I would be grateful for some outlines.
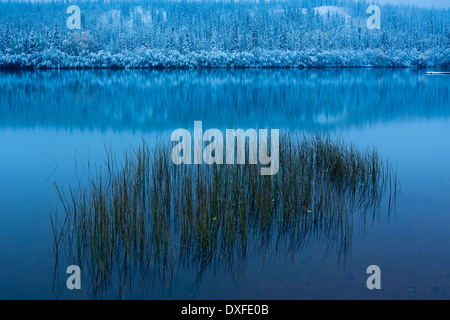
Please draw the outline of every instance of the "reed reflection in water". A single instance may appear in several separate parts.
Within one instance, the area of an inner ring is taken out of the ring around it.
[[[267,256],[282,254],[289,258],[307,246],[325,245],[324,256],[335,249],[340,263],[350,251],[353,232],[356,227],[364,229],[368,223],[373,223],[379,214],[382,202],[386,199],[388,216],[394,208],[399,188],[395,169],[372,147],[362,150],[340,139],[333,139],[326,135],[294,135],[284,132],[280,140],[279,174],[271,176],[260,175],[261,164],[225,165],[174,165],[170,159],[171,144],[159,143],[153,148],[145,143],[126,152],[122,159],[108,149],[104,166],[88,178],[88,182],[64,189],[55,185],[64,209],[64,213],[52,212],[51,217],[54,234],[55,271],[59,263],[78,264],[88,275],[93,296],[97,296],[114,286],[120,295],[133,284],[146,289],[171,287],[177,270],[190,268],[196,272],[194,285],[198,285],[206,271],[231,273],[235,278],[242,273],[250,255]]]

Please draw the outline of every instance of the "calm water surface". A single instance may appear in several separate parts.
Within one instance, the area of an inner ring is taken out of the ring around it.
[[[382,206],[374,222],[359,223],[356,216],[350,249],[343,257],[333,250],[324,256],[328,243],[310,243],[291,255],[282,249],[266,253],[255,251],[248,255],[241,271],[207,269],[197,284],[195,267],[175,269],[172,284],[137,285],[122,294],[122,298],[284,299],[331,298],[369,299],[373,298],[402,299],[448,299],[450,295],[450,138],[450,76],[426,76],[423,71],[404,70],[327,69],[321,70],[97,71],[52,71],[0,72],[0,298],[92,298],[87,277],[83,275],[83,291],[72,292],[65,288],[65,264],[56,266],[49,212],[62,209],[53,184],[65,186],[76,183],[79,169],[94,170],[103,163],[106,145],[119,153],[128,147],[138,145],[144,137],[151,145],[158,139],[169,139],[170,133],[177,128],[192,128],[195,120],[203,120],[203,128],[278,128],[294,132],[325,133],[341,137],[362,147],[375,146],[383,157],[397,165],[401,190],[395,211],[388,216],[386,205]],[[374,263],[382,269],[382,290],[369,291],[366,287],[366,268]],[[118,292],[111,284],[99,298],[118,298]]]

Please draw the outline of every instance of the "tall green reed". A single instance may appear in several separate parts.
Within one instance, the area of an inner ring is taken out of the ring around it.
[[[138,275],[143,281],[171,283],[176,267],[195,267],[198,282],[206,270],[211,269],[235,273],[243,270],[248,253],[263,254],[280,250],[293,254],[306,246],[325,244],[327,254],[334,250],[339,258],[345,258],[350,249],[355,219],[364,227],[369,217],[373,223],[386,195],[388,199],[386,210],[389,215],[395,204],[399,186],[395,169],[373,148],[361,149],[340,139],[333,139],[327,135],[304,135],[284,133],[280,141],[279,174],[271,176],[260,175],[261,164],[223,165],[174,165],[170,158],[171,145],[159,142],[153,147],[149,147],[144,140],[139,147],[125,151],[121,161],[111,150],[107,150],[105,164],[96,174],[88,177],[88,183],[63,191],[61,187],[54,185],[62,203],[64,221],[60,223],[57,212],[51,214],[56,261],[63,254],[66,259],[84,266],[89,272],[93,293],[112,284],[121,292],[133,275]]]

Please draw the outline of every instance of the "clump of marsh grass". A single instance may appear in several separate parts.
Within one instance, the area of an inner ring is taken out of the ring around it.
[[[222,268],[231,272],[238,272],[244,268],[247,255],[251,251],[262,254],[281,249],[294,254],[307,245],[325,243],[328,251],[335,249],[339,257],[344,257],[349,250],[356,217],[365,227],[367,218],[374,220],[384,197],[388,195],[388,214],[395,205],[398,185],[395,169],[374,149],[360,149],[341,140],[319,135],[293,135],[288,133],[281,136],[278,174],[271,176],[260,175],[261,164],[225,165],[174,165],[170,158],[171,145],[160,143],[151,148],[144,142],[138,148],[125,152],[122,161],[118,161],[116,155],[108,150],[104,167],[86,184],[65,192],[55,184],[64,209],[64,219],[59,222],[57,213],[52,214],[56,256],[63,254],[71,261],[84,266],[89,272],[93,291],[112,283],[120,292],[132,275],[139,274],[142,281],[170,283],[176,266],[195,267],[197,271],[197,282],[208,268]]]

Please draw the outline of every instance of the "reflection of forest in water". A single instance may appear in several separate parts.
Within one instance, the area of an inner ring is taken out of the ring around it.
[[[307,247],[325,248],[323,255],[333,252],[340,264],[350,251],[354,230],[362,232],[375,221],[381,212],[389,216],[395,205],[399,186],[395,171],[374,148],[360,149],[341,140],[335,140],[326,135],[304,136],[284,134],[280,142],[280,166],[278,174],[266,176],[260,174],[261,164],[227,165],[174,165],[170,159],[170,144],[160,144],[152,148],[145,144],[130,151],[119,161],[114,153],[108,152],[103,169],[90,178],[87,184],[79,184],[69,189],[57,187],[64,208],[63,212],[52,214],[56,263],[67,264],[75,263],[88,271],[91,289],[94,295],[101,295],[106,289],[113,289],[121,295],[133,286],[140,290],[171,287],[177,272],[186,269],[191,270],[194,286],[199,285],[205,273],[225,272],[237,279],[245,269],[249,257],[258,256],[269,262],[271,258],[280,257],[288,261]]]
[[[150,131],[189,125],[195,120],[202,120],[209,126],[245,127],[266,126],[288,128],[298,128],[315,131],[341,129],[374,123],[427,118],[447,118],[450,114],[448,103],[450,95],[448,83],[440,77],[426,76],[423,71],[376,69],[320,69],[308,70],[286,69],[234,70],[77,70],[1,72],[0,80],[0,126],[16,127],[93,128],[120,130],[124,129]]]

